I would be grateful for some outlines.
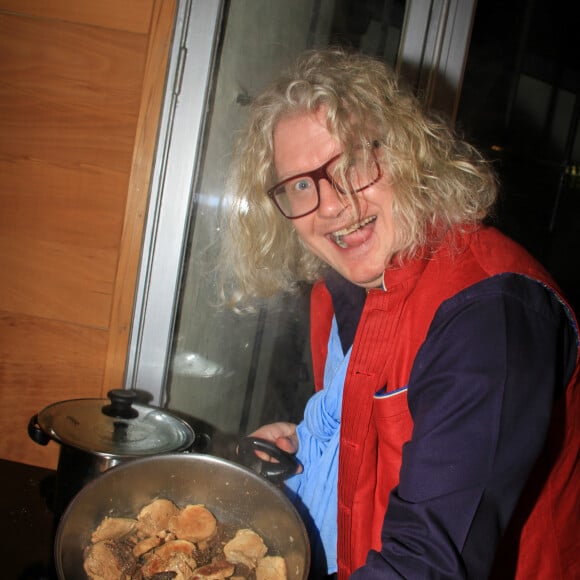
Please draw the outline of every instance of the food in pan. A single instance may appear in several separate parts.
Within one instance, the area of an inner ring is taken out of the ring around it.
[[[268,549],[261,536],[251,529],[235,529],[218,521],[206,507],[199,504],[179,507],[168,499],[157,499],[142,508],[135,518],[105,517],[93,531],[90,544],[84,553],[84,568],[89,580],[218,580],[222,579],[239,580],[286,580],[287,576],[285,558],[268,553]]]

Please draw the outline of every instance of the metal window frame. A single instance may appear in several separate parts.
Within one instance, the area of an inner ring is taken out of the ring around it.
[[[162,406],[165,402],[163,393],[172,341],[173,326],[180,287],[184,249],[186,240],[206,111],[224,6],[223,0],[183,0],[178,3],[174,36],[168,68],[166,95],[161,115],[158,147],[152,180],[128,354],[124,387],[148,392],[152,397],[151,403]]]
[[[414,0],[408,2],[399,50],[398,71],[421,97],[428,107],[446,116],[453,123],[455,122],[476,8],[477,0]]]

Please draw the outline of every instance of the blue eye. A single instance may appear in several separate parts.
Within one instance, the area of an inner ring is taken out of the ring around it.
[[[299,179],[292,183],[291,188],[291,193],[298,193],[308,191],[313,187],[313,183],[311,179],[303,178],[304,179]]]

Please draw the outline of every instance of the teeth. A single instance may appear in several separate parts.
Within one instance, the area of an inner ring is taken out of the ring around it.
[[[338,231],[333,234],[336,236],[344,236],[349,234],[375,220],[377,218],[374,216],[369,217],[362,221],[354,224],[348,227]]]
[[[344,242],[343,237],[370,223],[376,219],[376,216],[372,216],[367,218],[362,221],[352,225],[348,227],[333,233],[332,236],[335,242],[339,247],[343,248],[347,248],[347,244]]]

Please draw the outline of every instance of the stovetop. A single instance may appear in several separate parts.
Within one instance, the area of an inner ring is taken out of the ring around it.
[[[55,482],[56,472],[51,470],[0,459],[0,521],[2,525],[2,539],[0,539],[0,561],[2,565],[1,578],[8,580],[56,580],[56,575],[54,569],[52,553],[57,520],[51,508]]]

